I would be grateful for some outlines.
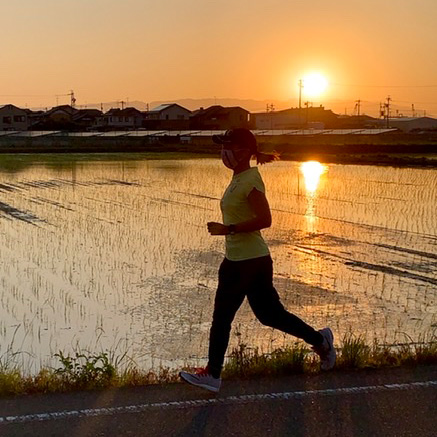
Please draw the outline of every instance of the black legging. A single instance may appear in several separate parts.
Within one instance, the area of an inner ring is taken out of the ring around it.
[[[253,312],[262,324],[275,328],[299,338],[312,345],[318,345],[322,343],[323,339],[322,335],[296,316],[286,311],[281,303],[277,292],[273,285],[273,268],[271,256],[265,256],[258,258],[242,261],[231,261],[225,258],[221,264],[219,271],[219,282],[216,294],[212,324],[210,332],[209,355],[209,370],[212,376],[219,378],[223,364],[225,353],[228,345],[232,322],[246,295]]]

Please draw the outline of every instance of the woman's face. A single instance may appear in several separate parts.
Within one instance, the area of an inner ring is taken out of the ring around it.
[[[237,144],[229,143],[231,144],[224,144],[222,148],[222,152],[221,154],[224,165],[229,168],[232,169],[236,168],[240,163],[245,161],[249,161],[251,154],[249,149],[241,146]]]

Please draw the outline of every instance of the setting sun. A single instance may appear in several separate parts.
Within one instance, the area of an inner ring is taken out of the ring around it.
[[[311,73],[304,76],[303,81],[303,91],[305,96],[310,97],[317,97],[324,93],[327,88],[328,84],[326,77],[319,73]]]

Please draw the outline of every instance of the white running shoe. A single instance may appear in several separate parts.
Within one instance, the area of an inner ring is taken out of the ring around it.
[[[321,362],[321,369],[327,371],[325,370],[330,370],[334,367],[336,360],[336,351],[333,343],[334,339],[333,333],[330,328],[325,328],[318,331],[321,333],[324,339],[323,343],[319,346],[313,346],[313,350],[320,356]]]
[[[194,373],[190,373],[183,371],[180,372],[179,375],[181,379],[188,383],[205,389],[214,392],[218,392],[220,388],[221,384],[221,378],[214,378],[209,372],[208,367],[203,369],[199,369]]]

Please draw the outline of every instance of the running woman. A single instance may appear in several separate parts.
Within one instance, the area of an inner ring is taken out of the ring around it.
[[[228,344],[233,319],[246,296],[254,313],[261,323],[297,337],[307,342],[320,357],[322,370],[330,370],[335,366],[336,353],[333,343],[333,333],[329,327],[317,331],[296,316],[285,310],[273,285],[273,267],[269,250],[261,234],[260,230],[271,226],[271,214],[269,205],[265,195],[265,187],[257,167],[250,167],[250,160],[253,155],[258,164],[270,163],[279,157],[275,154],[258,152],[256,138],[249,129],[238,128],[227,131],[223,136],[213,136],[214,142],[222,145],[221,157],[224,165],[233,171],[233,177],[222,198],[220,204],[224,223],[210,222],[206,225],[211,236],[225,236],[226,243],[225,257],[220,266],[218,274],[218,286],[215,298],[213,317],[209,341],[209,359],[207,367],[194,373],[180,371],[180,377],[188,383],[217,393],[221,385],[221,373]]]

